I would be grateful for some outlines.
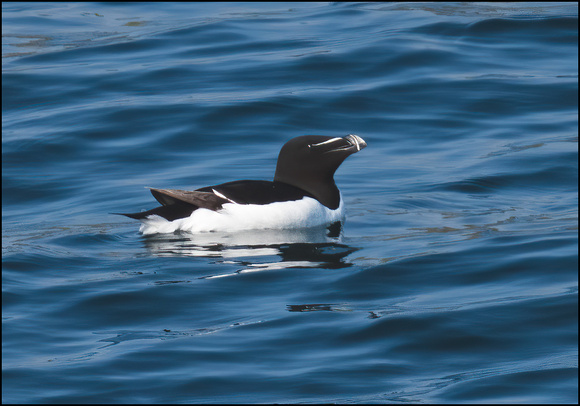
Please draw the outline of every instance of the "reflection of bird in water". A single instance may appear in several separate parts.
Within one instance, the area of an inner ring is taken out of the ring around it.
[[[228,276],[241,273],[290,268],[313,268],[336,269],[352,266],[343,259],[359,249],[341,243],[340,222],[328,228],[323,226],[304,229],[282,230],[251,230],[234,233],[198,233],[162,234],[145,237],[144,242],[149,252],[153,255],[167,257],[204,257],[215,258],[222,262],[238,264],[243,268],[232,273],[206,276],[203,277],[215,277]]]
[[[280,247],[280,253],[283,262],[301,261],[305,261],[312,264],[318,264],[318,266],[309,266],[313,268],[338,269],[350,266],[352,265],[342,260],[351,253],[357,251],[358,249],[346,245],[333,243],[321,244],[314,244],[298,243]]]
[[[351,309],[345,305],[331,304],[305,304],[301,305],[287,305],[287,310],[290,312],[302,312],[323,311],[351,311]]]

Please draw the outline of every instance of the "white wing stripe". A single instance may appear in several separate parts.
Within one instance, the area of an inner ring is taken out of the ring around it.
[[[238,203],[231,199],[227,197],[221,193],[212,188],[213,193],[218,196],[229,201],[230,202],[235,204],[239,204]]]

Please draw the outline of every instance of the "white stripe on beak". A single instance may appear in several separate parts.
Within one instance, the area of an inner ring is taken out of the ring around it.
[[[348,134],[352,136],[352,138],[355,142],[357,149],[357,151],[360,151],[359,137],[357,135],[353,134]]]

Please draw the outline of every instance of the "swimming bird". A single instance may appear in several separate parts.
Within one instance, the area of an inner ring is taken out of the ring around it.
[[[140,230],[143,234],[170,233],[177,231],[199,232],[214,231],[235,231],[255,229],[288,229],[312,227],[344,221],[344,204],[341,194],[334,181],[334,173],[345,159],[352,154],[358,152],[367,146],[366,142],[357,135],[351,134],[344,137],[334,137],[314,135],[299,136],[288,141],[282,148],[279,154],[273,181],[255,180],[239,180],[197,189],[193,191],[149,188],[152,194],[161,206],[147,211],[136,213],[114,213],[142,221]]]

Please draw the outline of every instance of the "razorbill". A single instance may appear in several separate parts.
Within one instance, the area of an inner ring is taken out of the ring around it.
[[[351,134],[344,137],[335,137],[311,135],[300,136],[292,139],[283,146],[279,154],[273,181],[251,180],[240,180],[201,188],[193,191],[149,188],[152,194],[161,206],[147,211],[136,213],[115,213],[142,221],[140,230],[143,234],[170,233],[180,230],[194,233],[209,231],[234,231],[256,229],[289,229],[311,227],[334,223],[344,219],[344,204],[341,194],[334,181],[333,176],[338,167],[348,156],[361,150],[367,146],[366,142],[359,136]]]

